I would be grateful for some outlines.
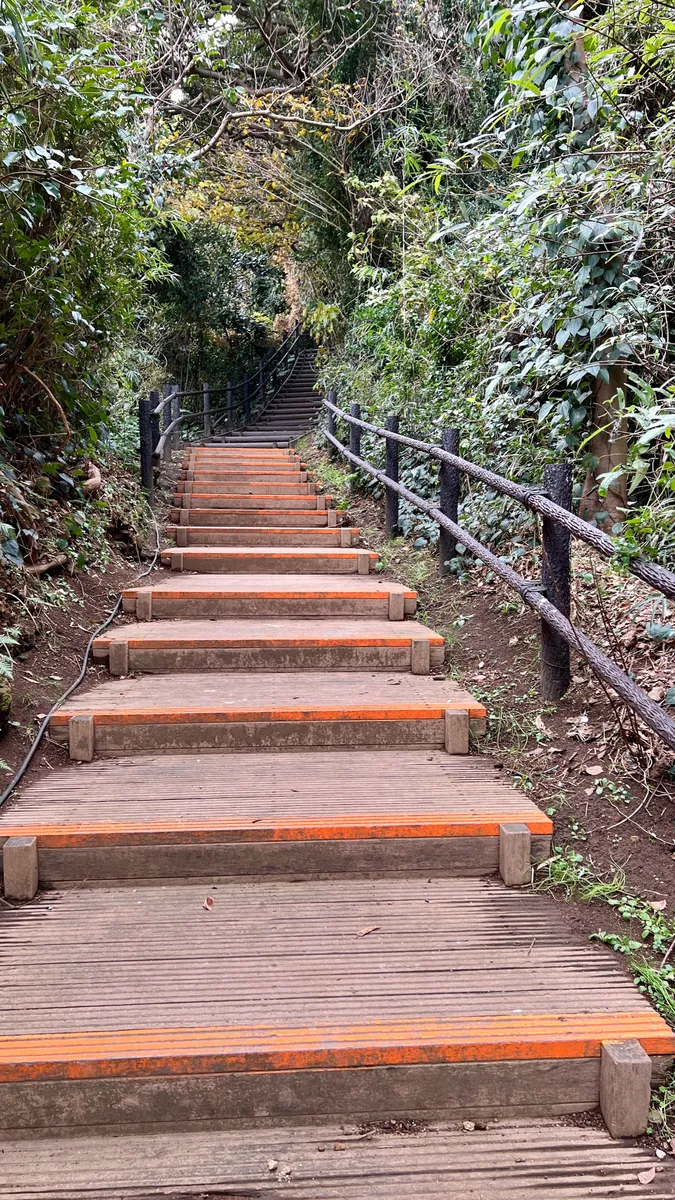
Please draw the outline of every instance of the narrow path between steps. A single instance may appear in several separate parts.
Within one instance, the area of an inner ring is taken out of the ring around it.
[[[466,1132],[442,1131],[443,1123],[534,1119],[601,1109],[614,1134],[637,1134],[646,1123],[649,1082],[662,1076],[675,1050],[673,1033],[602,948],[574,940],[545,901],[528,891],[532,863],[549,854],[551,821],[468,748],[481,735],[486,710],[446,676],[443,638],[415,620],[415,592],[372,574],[375,560],[313,482],[294,449],[264,446],[202,446],[185,451],[176,491],[166,578],[124,592],[125,622],[110,629],[94,643],[94,657],[108,664],[110,679],[68,700],[51,720],[51,737],[67,747],[72,765],[31,785],[0,818],[6,895],[17,907],[1,909],[0,1110],[6,1137],[0,1196],[143,1195],[222,1184],[291,1196],[462,1196],[471,1151]],[[499,1126],[476,1145],[476,1154],[492,1156],[475,1177],[480,1196],[551,1195],[672,1195],[668,1165],[649,1187],[637,1178],[654,1160],[645,1149],[611,1141],[607,1133],[539,1123]],[[436,1123],[419,1141],[377,1133],[333,1149],[345,1120],[358,1128],[409,1120]],[[217,1154],[209,1129],[220,1129]]]

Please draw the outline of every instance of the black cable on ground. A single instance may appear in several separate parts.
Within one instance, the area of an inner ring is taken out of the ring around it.
[[[123,596],[119,595],[115,605],[105,621],[94,630],[90,637],[84,654],[80,671],[76,679],[56,701],[44,718],[39,728],[28,752],[9,784],[0,796],[0,808],[6,802],[26,772],[48,727],[51,717],[59,707],[75,690],[83,681],[86,674],[90,652],[94,641],[112,622],[120,610]],[[150,574],[155,567],[160,551],[160,536],[159,527],[152,513],[155,526],[156,546],[151,564],[147,569],[135,577],[134,582],[143,578]]]

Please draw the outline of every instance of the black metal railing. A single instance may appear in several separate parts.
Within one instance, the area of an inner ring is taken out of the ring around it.
[[[334,453],[339,453],[365,473],[377,479],[385,487],[387,532],[390,537],[397,528],[399,496],[437,522],[440,531],[439,544],[441,571],[446,573],[458,542],[520,595],[525,603],[541,616],[541,693],[546,700],[559,700],[570,684],[570,648],[579,652],[605,686],[613,690],[650,729],[675,751],[675,723],[645,691],[570,620],[571,536],[583,541],[606,558],[615,558],[618,548],[611,538],[572,513],[572,474],[569,465],[547,465],[542,488],[522,486],[459,456],[459,430],[445,429],[440,446],[399,434],[397,417],[389,417],[384,428],[362,420],[359,405],[351,404],[349,413],[337,407],[335,392],[322,402],[329,415],[324,434]],[[542,576],[540,584],[527,580],[460,526],[458,514],[462,475],[477,479],[542,516]],[[399,482],[399,449],[401,445],[424,453],[440,462],[439,503],[433,505]],[[675,598],[675,573],[637,556],[630,559],[627,570],[669,598]],[[361,437],[363,430],[386,440],[386,471],[381,470],[361,457]],[[337,438],[337,421],[345,421],[349,427],[349,448]]]
[[[140,460],[141,483],[152,504],[156,470],[164,459],[177,449],[181,434],[193,439],[200,437],[207,439],[217,432],[226,435],[236,432],[256,421],[263,415],[297,365],[303,337],[302,327],[298,322],[266,358],[260,358],[256,370],[238,382],[227,382],[224,386],[213,388],[205,381],[198,389],[180,390],[177,384],[164,384],[162,398],[155,389],[139,402]],[[202,400],[198,408],[183,406],[183,400]],[[224,397],[224,402],[213,405],[214,396]]]

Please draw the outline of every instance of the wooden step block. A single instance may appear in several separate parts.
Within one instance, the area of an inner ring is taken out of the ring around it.
[[[142,621],[185,618],[282,617],[370,617],[399,621],[415,612],[417,600],[416,593],[400,584],[377,577],[330,575],[322,579],[314,575],[229,575],[218,581],[212,575],[172,576],[168,580],[128,588],[123,591],[123,610]]]
[[[469,721],[484,723],[486,709],[452,681],[436,681],[427,676],[357,672],[260,672],[256,673],[166,674],[160,678],[151,675],[100,684],[85,694],[69,698],[50,719],[50,735],[61,744],[70,744],[70,718],[78,728],[86,721],[93,723],[95,754],[216,750],[257,751],[352,747],[449,747],[454,754],[468,752]]]
[[[111,675],[125,675],[136,672],[220,671],[224,670],[249,671],[412,670],[414,674],[425,674],[443,667],[445,645],[441,636],[418,622],[335,619],[330,622],[308,619],[264,620],[203,620],[157,621],[110,628],[93,642],[93,660],[108,662]]]
[[[224,470],[209,470],[208,468],[179,472],[178,482],[198,483],[201,487],[196,490],[204,490],[203,485],[219,484],[233,482],[238,482],[257,486],[261,483],[268,483],[279,484],[288,483],[295,484],[308,482],[308,472],[291,469],[287,471],[277,470],[264,471],[238,470],[232,467]]]
[[[603,1043],[635,1040],[652,1059],[656,1079],[673,1059],[675,1036],[614,959],[567,931],[562,910],[553,922],[548,899],[503,889],[489,880],[345,880],[219,884],[208,889],[214,904],[206,911],[204,884],[169,887],[78,889],[47,893],[26,906],[3,912],[2,1033],[0,1040],[0,1100],[4,1129],[51,1131],[66,1128],[217,1121],[259,1124],[260,1115],[289,1122],[330,1116],[354,1122],[407,1115],[455,1120],[552,1114],[598,1108]]]
[[[273,546],[265,547],[254,545],[235,547],[202,545],[182,548],[170,548],[162,552],[161,561],[173,571],[190,571],[214,573],[235,573],[256,574],[263,573],[286,574],[308,573],[317,574],[368,574],[376,565],[378,557],[377,553],[356,547],[288,546],[283,550]]]
[[[277,496],[305,498],[316,493],[316,485],[312,482],[269,483],[243,477],[239,479],[224,481],[177,481],[175,496],[186,498],[192,497],[204,499],[208,497],[215,499],[224,496],[264,496],[268,497]]]
[[[119,1200],[123,1198],[186,1200],[185,1179],[197,1180],[200,1196],[280,1197],[297,1200],[433,1200],[467,1200],[469,1185],[476,1200],[557,1200],[563,1188],[564,1200],[612,1200],[625,1195],[637,1200],[670,1200],[675,1190],[675,1168],[668,1158],[653,1184],[641,1185],[637,1178],[655,1166],[652,1146],[615,1141],[592,1121],[587,1128],[554,1119],[531,1118],[480,1128],[480,1154],[476,1153],[476,1130],[421,1126],[416,1137],[404,1122],[381,1129],[371,1122],[372,1132],[364,1136],[338,1122],[258,1128],[201,1129],[119,1134],[112,1137],[100,1133],[3,1139],[1,1200],[53,1200],[57,1196],[72,1200]],[[269,1161],[278,1165],[270,1172]]]
[[[286,547],[351,547],[358,537],[359,530],[347,527],[315,528],[300,526],[296,528],[263,526],[256,527],[247,525],[210,527],[202,526],[177,525],[167,527],[167,535],[175,537],[177,546]]]
[[[356,750],[264,754],[257,758],[253,770],[249,754],[206,755],[198,763],[192,755],[142,756],[117,760],[103,759],[54,772],[26,788],[17,807],[0,813],[0,840],[28,836],[38,840],[41,886],[68,882],[243,877],[408,875],[483,876],[497,873],[500,824],[515,822],[528,826],[534,863],[550,855],[552,823],[523,794],[501,782],[499,772],[490,763],[439,752],[394,750],[380,756]]]
[[[237,493],[206,494],[194,493],[183,494],[178,492],[173,498],[173,507],[195,510],[202,512],[210,510],[225,511],[231,510],[244,511],[292,511],[297,510],[302,512],[315,511],[319,508],[325,509],[326,505],[324,496],[318,499],[316,494],[309,496],[307,491],[308,485],[299,485],[296,494],[259,494],[253,493],[243,496]],[[176,514],[172,514],[172,519],[176,520]]]
[[[306,508],[298,510],[263,508],[202,509],[191,507],[179,513],[175,510],[172,515],[174,519],[180,515],[180,523],[193,527],[236,527],[240,528],[261,527],[266,529],[277,528],[309,528],[326,526],[328,520],[326,510],[318,511],[315,504],[313,509]]]

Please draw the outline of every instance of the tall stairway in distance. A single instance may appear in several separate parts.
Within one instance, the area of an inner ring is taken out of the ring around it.
[[[245,446],[263,448],[286,448],[292,446],[314,424],[321,406],[320,398],[314,390],[316,379],[313,350],[302,351],[293,369],[276,394],[254,422],[238,432],[225,436],[211,439],[212,445]]]
[[[124,617],[94,641],[94,658],[110,675],[67,699],[50,720],[50,735],[72,761],[29,784],[0,817],[6,903],[0,906],[0,1200],[127,1200],[131,1197],[276,1196],[289,1200],[444,1200],[472,1195],[499,1200],[671,1195],[664,1174],[651,1188],[636,1181],[654,1157],[647,1148],[615,1144],[603,1129],[568,1129],[553,1118],[600,1107],[614,1134],[637,1134],[646,1124],[650,1081],[662,1078],[675,1050],[673,1033],[608,951],[570,932],[562,911],[529,890],[533,864],[550,855],[552,823],[527,796],[504,783],[495,760],[468,752],[484,730],[485,708],[447,675],[444,638],[415,619],[416,592],[374,573],[378,555],[363,548],[293,449],[203,446],[184,452],[162,572],[124,591]]]

